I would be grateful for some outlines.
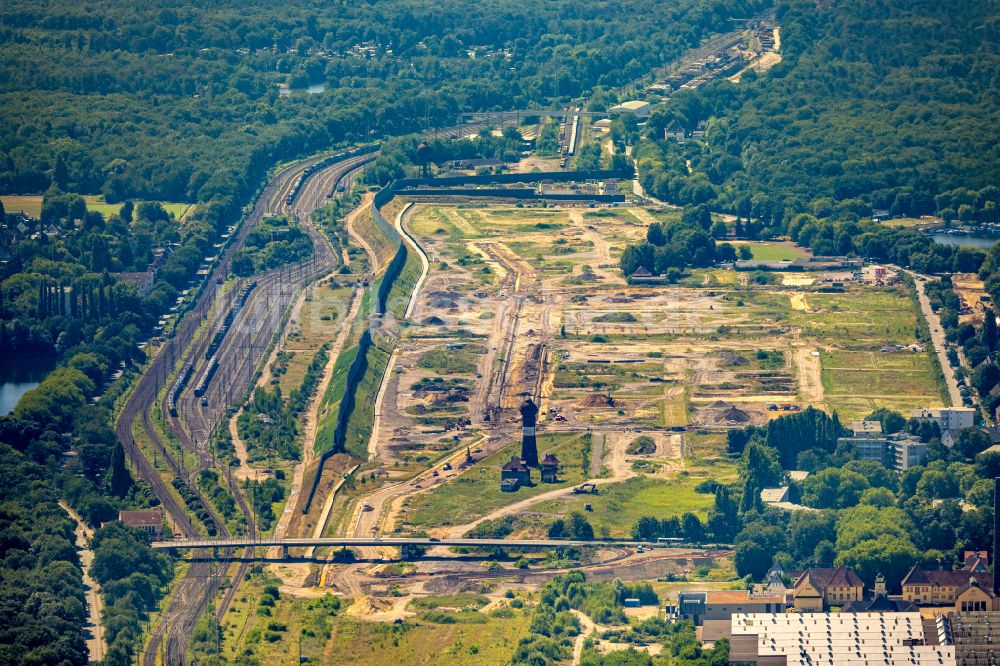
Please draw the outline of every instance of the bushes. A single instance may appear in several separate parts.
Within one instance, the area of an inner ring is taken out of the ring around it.
[[[285,490],[275,478],[268,478],[261,482],[247,479],[243,485],[248,494],[258,522],[257,529],[261,532],[265,532],[270,529],[276,519],[271,506],[285,498]]]
[[[187,485],[185,481],[175,477],[171,482],[171,484],[184,501],[188,511],[194,513],[198,520],[203,523],[209,536],[215,536],[218,530],[214,520],[210,512],[204,507],[198,494]]]

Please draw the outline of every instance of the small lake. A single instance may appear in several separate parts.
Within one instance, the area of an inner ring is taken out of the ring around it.
[[[6,415],[12,412],[20,398],[28,391],[38,386],[48,373],[54,369],[56,363],[55,359],[45,358],[21,359],[0,363],[0,415]]]
[[[931,236],[934,241],[946,245],[951,245],[963,247],[972,247],[988,249],[998,242],[1000,242],[1000,237],[995,237],[980,235],[969,235],[934,233]]]

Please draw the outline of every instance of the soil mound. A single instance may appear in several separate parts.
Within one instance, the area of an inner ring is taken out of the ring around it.
[[[718,415],[715,420],[719,423],[727,422],[730,423],[745,423],[750,421],[750,416],[745,412],[735,407],[731,407]]]
[[[746,365],[750,362],[746,358],[738,354],[731,352],[723,352],[720,356],[721,360],[720,365],[725,366],[741,366]]]
[[[582,407],[611,407],[615,405],[614,399],[609,395],[596,393],[587,395],[580,403]]]
[[[628,446],[626,452],[631,455],[650,455],[656,453],[656,444],[654,440],[647,436],[640,436],[631,442]]]

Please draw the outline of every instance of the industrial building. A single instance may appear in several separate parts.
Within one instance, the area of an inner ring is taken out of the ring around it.
[[[759,666],[788,666],[826,664],[840,666],[955,665],[955,646],[942,644],[941,638],[946,632],[944,619],[923,621],[919,613],[807,613],[789,614],[761,613],[735,614],[731,621],[730,664],[755,664]]]
[[[638,118],[646,118],[650,115],[651,109],[651,103],[639,100],[633,100],[611,107],[608,111],[612,113],[632,115]]]

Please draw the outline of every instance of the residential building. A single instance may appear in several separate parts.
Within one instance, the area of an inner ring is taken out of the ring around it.
[[[673,140],[679,143],[684,143],[686,135],[683,127],[675,120],[671,120],[664,129],[664,138],[667,140]]]
[[[793,586],[793,606],[799,611],[822,611],[832,607],[840,607],[850,602],[862,600],[864,595],[864,583],[854,572],[841,566],[836,568],[811,568],[802,573]]]
[[[964,551],[963,556],[963,564],[961,569],[965,571],[969,571],[977,573],[987,573],[989,570],[989,556],[988,551],[983,550],[979,551]]]
[[[837,441],[838,446],[845,446],[849,445],[853,448],[858,459],[875,461],[884,464],[888,461],[886,455],[888,448],[888,441],[887,437],[880,434],[862,435],[855,434],[851,436],[839,437]]]
[[[911,602],[903,599],[889,597],[885,580],[879,573],[876,578],[872,598],[851,602],[842,607],[841,612],[918,612],[918,607]]]
[[[760,490],[761,501],[765,504],[771,505],[789,501],[789,486],[779,486],[781,487],[765,488]]]
[[[882,434],[880,424],[871,422],[854,422],[852,436],[837,438],[838,446],[850,445],[859,459],[879,462],[887,467],[902,471],[923,464],[926,458],[927,444],[912,436],[904,433]]]
[[[881,423],[880,421],[863,420],[861,421],[853,421],[851,424],[851,429],[856,436],[865,435],[881,435],[883,431]]]
[[[966,584],[956,590],[954,608],[955,612],[971,612],[1000,611],[1000,600],[990,587],[981,585],[974,575]]]
[[[975,409],[967,407],[952,407],[948,408],[934,408],[914,409],[911,413],[911,418],[930,421],[936,423],[942,432],[949,430],[961,430],[974,427],[974,419]]]
[[[607,118],[594,121],[591,126],[595,132],[610,132],[612,124],[612,120]]]
[[[124,272],[115,274],[118,279],[123,282],[135,284],[139,295],[144,296],[148,295],[154,282],[155,273],[150,270],[145,272]]]
[[[791,501],[790,486],[780,486],[782,487],[766,488],[761,489],[760,494],[762,503],[768,506],[789,511],[814,511],[817,509],[796,503]]]
[[[119,512],[118,520],[130,527],[136,528],[141,530],[152,536],[154,540],[160,539],[162,535],[163,514],[161,510],[135,510],[133,511],[123,510]]]
[[[558,469],[559,463],[557,457],[552,454],[547,454],[541,462],[541,481],[544,483],[556,483],[558,480]]]
[[[707,620],[724,620],[729,621],[734,613],[784,613],[786,606],[784,595],[776,594],[752,594],[747,590],[708,590],[682,592],[678,593],[678,613],[681,619],[688,620],[699,626]]]
[[[768,572],[764,580],[762,589],[768,594],[786,596],[791,592],[784,580],[785,572],[778,566],[774,566]]]
[[[917,439],[908,437],[890,442],[891,449],[893,454],[893,459],[895,470],[904,471],[913,467],[923,465],[926,460],[928,444],[920,441]]]
[[[868,612],[919,612],[918,607],[913,603],[904,599],[892,598],[885,596],[876,596],[871,599],[851,602],[842,607],[841,612],[857,613]]]
[[[513,492],[523,485],[531,485],[530,470],[527,464],[523,459],[513,456],[510,460],[501,467],[501,490],[505,492]]]
[[[982,587],[993,588],[993,577],[989,574],[964,570],[952,571],[926,570],[918,566],[913,566],[901,582],[903,598],[918,605],[954,605],[959,589],[965,587],[974,577]]]
[[[736,614],[732,616],[729,664],[755,664],[761,666],[823,665],[850,666],[955,665],[955,647],[950,645],[941,645],[936,623],[925,624],[919,613],[850,613]]]

